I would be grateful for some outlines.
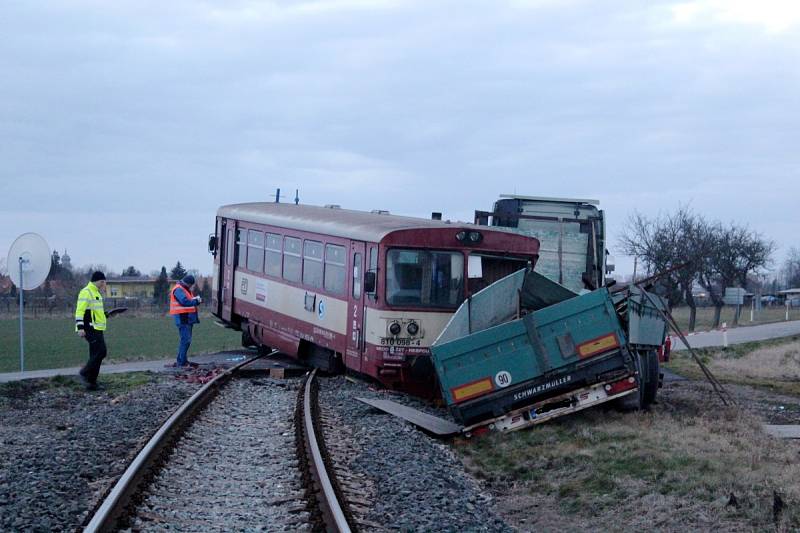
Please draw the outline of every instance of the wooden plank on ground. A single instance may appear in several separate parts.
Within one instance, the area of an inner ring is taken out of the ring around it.
[[[771,425],[765,424],[764,427],[765,432],[770,435],[778,438],[787,439],[800,439],[800,425]]]
[[[461,431],[462,427],[452,422],[423,412],[389,400],[377,400],[358,397],[356,399],[371,406],[403,419],[413,424],[438,436],[443,437],[451,436],[457,434]]]

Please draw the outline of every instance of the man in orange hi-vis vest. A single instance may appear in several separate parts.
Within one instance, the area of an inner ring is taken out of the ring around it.
[[[175,285],[170,294],[170,314],[174,316],[175,324],[178,329],[180,338],[175,367],[197,366],[186,359],[191,342],[193,325],[199,323],[197,307],[202,301],[201,297],[192,295],[191,289],[195,282],[194,276],[187,275]]]

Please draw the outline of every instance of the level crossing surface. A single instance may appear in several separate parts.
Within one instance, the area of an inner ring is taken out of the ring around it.
[[[179,372],[183,369],[173,367],[175,357],[168,359],[112,363],[104,363],[101,367],[99,380],[102,384],[102,374],[151,371],[156,372]],[[192,355],[190,360],[204,366],[219,366],[224,367],[231,366],[255,354],[253,350],[244,349],[207,354]],[[4,383],[28,379],[47,378],[58,376],[73,376],[77,378],[80,367],[74,367],[36,370],[21,372],[0,373],[0,383]],[[295,361],[288,361],[283,358],[264,359],[264,364],[252,366],[284,367],[301,368]]]

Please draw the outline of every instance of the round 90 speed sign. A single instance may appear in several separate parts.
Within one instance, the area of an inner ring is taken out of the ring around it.
[[[500,388],[504,388],[508,386],[512,383],[512,379],[511,374],[507,371],[504,370],[497,373],[494,379],[496,385]]]

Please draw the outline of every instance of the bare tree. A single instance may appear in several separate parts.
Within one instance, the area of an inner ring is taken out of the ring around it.
[[[678,228],[669,217],[659,217],[651,220],[639,212],[635,212],[629,218],[620,240],[620,245],[626,255],[631,255],[641,260],[647,270],[648,275],[665,271],[676,265],[675,243],[679,240]],[[659,281],[670,308],[681,302],[680,288],[677,278],[673,275],[666,275]]]
[[[710,229],[708,254],[702,262],[699,278],[701,284],[708,292],[715,307],[714,328],[719,326],[725,288],[738,287],[747,288],[748,276],[752,273],[756,273],[770,264],[772,254],[776,244],[744,226],[733,224],[727,228],[716,222]],[[738,324],[740,308],[734,318],[734,324]]]
[[[692,292],[694,284],[698,283],[705,288],[715,308],[715,327],[719,326],[725,288],[738,286],[747,287],[749,275],[757,272],[769,264],[770,257],[775,248],[774,243],[743,226],[733,225],[726,228],[717,222],[710,223],[686,206],[680,206],[677,211],[651,219],[637,212],[630,217],[620,242],[623,251],[640,259],[651,274],[676,269],[661,278],[663,293],[671,307],[685,300],[690,309],[689,330],[695,330],[696,314],[696,305]],[[738,313],[734,320],[738,323]]]
[[[696,326],[697,303],[694,298],[693,290],[699,276],[704,260],[709,254],[713,246],[713,233],[707,221],[701,216],[694,213],[685,207],[681,207],[673,216],[675,223],[680,226],[680,238],[676,244],[676,257],[685,262],[685,266],[674,272],[686,303],[690,310],[689,323],[689,331],[694,331]]]
[[[800,287],[800,249],[793,247],[791,247],[783,266],[783,275],[785,280],[786,286],[785,288],[793,288]],[[2,268],[0,264],[0,273]]]
[[[649,273],[673,271],[661,278],[660,284],[671,308],[685,300],[690,309],[689,330],[694,331],[696,318],[696,303],[693,297],[692,290],[698,275],[698,263],[708,251],[707,229],[708,225],[702,217],[696,214],[687,206],[681,206],[676,212],[650,219],[638,212],[630,217],[620,242],[625,253],[635,256],[645,264]]]

